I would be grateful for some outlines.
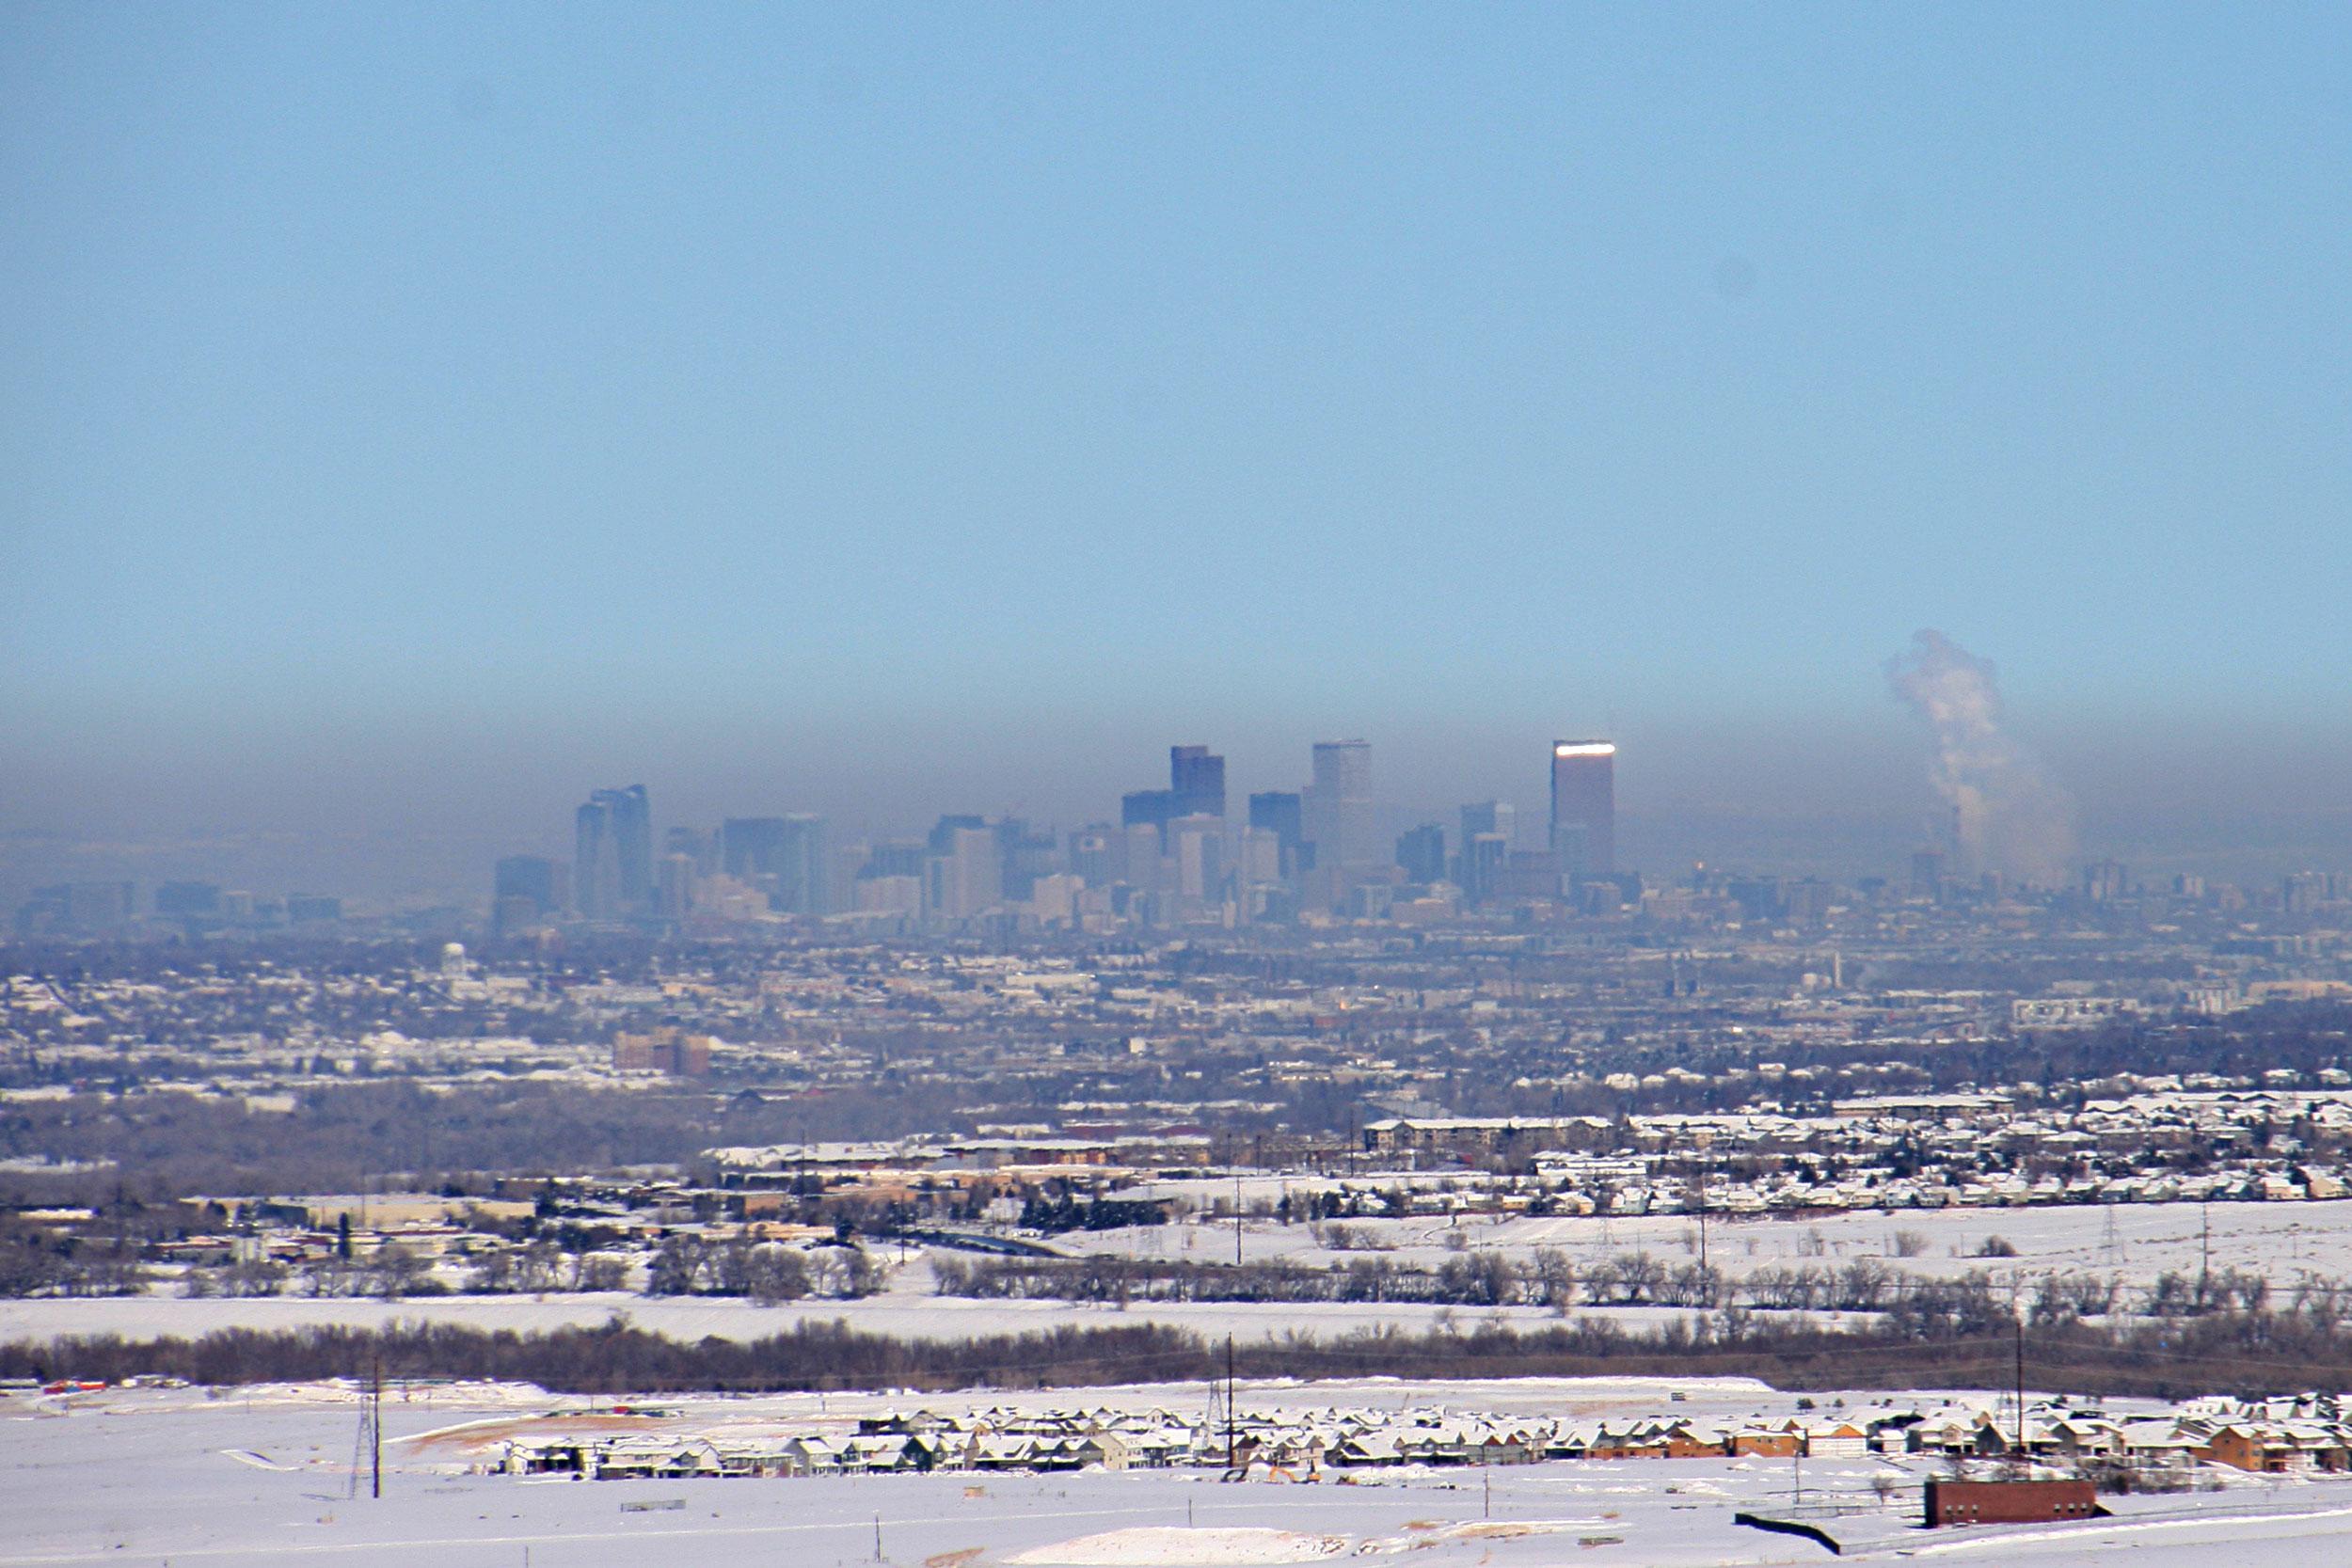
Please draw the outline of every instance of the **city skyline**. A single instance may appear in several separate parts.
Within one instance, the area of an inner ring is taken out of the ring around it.
[[[1493,759],[1472,791],[1504,793],[1518,728],[1618,734],[1654,761],[1652,801],[1722,801],[1740,771],[1703,760],[1724,726],[1779,731],[1810,754],[1846,753],[1899,733],[1873,705],[1879,661],[1924,624],[2003,661],[2020,723],[2093,810],[2183,818],[2309,815],[2312,781],[2352,772],[2344,657],[2324,637],[2352,540],[2335,519],[2345,466],[2346,310],[2333,268],[2352,135],[2334,107],[2340,17],[2153,14],[2121,30],[2090,14],[1845,18],[1820,52],[1758,16],[1691,32],[1656,12],[1504,9],[1435,29],[1406,14],[1124,16],[1099,28],[1047,12],[883,42],[820,12],[731,18],[646,40],[608,14],[436,16],[397,33],[331,10],[253,22],[188,11],[144,29],[35,4],[1,18],[10,169],[34,192],[7,265],[24,361],[0,437],[20,483],[0,508],[0,715],[15,750],[0,832],[319,832],[368,820],[429,837],[593,777],[644,777],[757,810],[755,774],[814,809],[922,810],[907,782],[951,751],[997,806],[1055,787],[1021,774],[1021,750],[1085,748],[1099,777],[1168,734],[1216,735],[1254,786],[1285,733],[1374,736],[1399,798],[1444,801],[1416,753]],[[1809,803],[1841,815],[1842,755]]]

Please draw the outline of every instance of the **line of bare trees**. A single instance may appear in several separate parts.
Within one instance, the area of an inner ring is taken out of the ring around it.
[[[1950,1337],[2018,1320],[2048,1325],[2124,1314],[2165,1319],[2264,1309],[2271,1301],[2271,1283],[2261,1275],[2236,1270],[2193,1275],[2165,1273],[2148,1287],[2133,1291],[2115,1275],[2066,1271],[1993,1273],[1979,1267],[1952,1279],[1921,1275],[1867,1257],[1846,1262],[1763,1267],[1735,1278],[1713,1267],[1632,1251],[1579,1266],[1559,1250],[1538,1249],[1524,1262],[1475,1250],[1450,1257],[1432,1267],[1359,1255],[1323,1268],[1283,1259],[1228,1264],[1104,1257],[1076,1259],[931,1258],[938,1293],[987,1299],[1040,1299],[1090,1302],[1390,1303],[1465,1307],[1666,1307],[1780,1312],[1836,1311],[1887,1313],[1913,1332]],[[2306,1275],[2292,1292],[2293,1309],[2332,1323],[2352,1320],[2352,1283]]]
[[[1414,1333],[1386,1328],[1324,1339],[1300,1332],[1236,1346],[1237,1370],[1245,1378],[1751,1375],[1788,1388],[1981,1387],[2006,1381],[2022,1347],[2026,1381],[2035,1387],[2172,1398],[2211,1391],[2274,1392],[2352,1386],[2352,1336],[2341,1323],[2293,1310],[2226,1311],[2183,1320],[2052,1324],[2018,1339],[2012,1323],[1977,1325],[1968,1332],[1925,1337],[1892,1318],[1842,1327],[1731,1308],[1638,1332],[1598,1316],[1518,1330],[1489,1323]],[[520,1334],[444,1322],[214,1332],[198,1338],[71,1338],[0,1345],[0,1377],[120,1380],[137,1373],[176,1376],[207,1386],[361,1376],[379,1361],[388,1377],[510,1379],[565,1392],[768,1389],[1030,1387],[1203,1380],[1224,1371],[1224,1347],[1188,1331],[1145,1323],[956,1339],[904,1339],[855,1330],[840,1320],[806,1322],[754,1341],[669,1339],[615,1318],[600,1325]]]

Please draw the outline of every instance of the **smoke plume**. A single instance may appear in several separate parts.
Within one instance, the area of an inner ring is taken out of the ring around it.
[[[1934,629],[1916,631],[1911,649],[1889,659],[1884,667],[1892,694],[1912,708],[1931,728],[1936,748],[1930,774],[1934,789],[1952,810],[1959,848],[1974,871],[1997,871],[2016,880],[2052,886],[2062,879],[2074,849],[2074,802],[2035,759],[2004,731],[1994,664],[1971,654]]]

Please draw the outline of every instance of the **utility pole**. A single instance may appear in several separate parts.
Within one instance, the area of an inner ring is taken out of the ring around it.
[[[367,1421],[371,1443],[371,1478],[372,1498],[381,1499],[381,1429],[382,1376],[380,1354],[373,1360],[369,1398]]]
[[[2201,1270],[2199,1287],[2198,1311],[2201,1312],[2206,1309],[2210,1297],[2210,1199],[2201,1200]]]
[[[1229,1332],[1226,1338],[1227,1382],[1226,1420],[1228,1446],[1228,1471],[1235,1467],[1237,1460],[1237,1434],[1235,1402],[1237,1387],[1235,1376],[1235,1355],[1233,1336]]]
[[[1237,1165],[1233,1177],[1234,1261],[1237,1267],[1243,1263],[1243,1213],[1242,1179]]]
[[[1703,1273],[1707,1271],[1708,1264],[1708,1212],[1707,1204],[1706,1175],[1703,1168],[1697,1180],[1697,1211],[1699,1251],[1699,1265]]]
[[[2015,1321],[2015,1380],[2017,1451],[2017,1463],[2020,1474],[2024,1474],[2027,1465],[2025,1405],[2024,1354],[2024,1320],[2021,1314]]]

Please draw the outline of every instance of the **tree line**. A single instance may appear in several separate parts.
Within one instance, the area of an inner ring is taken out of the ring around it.
[[[980,1299],[1038,1299],[1109,1304],[1159,1303],[1406,1304],[1470,1307],[1665,1307],[1783,1312],[1836,1311],[1882,1313],[1919,1333],[1972,1332],[2018,1319],[2044,1325],[2126,1314],[2165,1320],[2269,1306],[2273,1289],[2265,1275],[2239,1270],[2189,1274],[2168,1271],[2144,1289],[2131,1290],[2118,1276],[2063,1271],[1994,1273],[1979,1267],[1952,1279],[1922,1275],[1871,1259],[1757,1268],[1737,1277],[1699,1261],[1675,1263],[1640,1250],[1579,1265],[1558,1249],[1537,1249],[1522,1263],[1494,1252],[1466,1251],[1429,1266],[1359,1255],[1321,1268],[1281,1258],[1236,1264],[1103,1256],[1071,1259],[931,1257],[937,1293]],[[2352,1282],[2306,1275],[2290,1292],[2294,1311],[2332,1323],[2352,1320]]]
[[[2006,1383],[2022,1351],[2026,1381],[2038,1387],[2087,1394],[2178,1398],[2208,1391],[2277,1392],[2352,1386],[2352,1338],[2342,1323],[2295,1310],[2223,1311],[2203,1318],[2104,1326],[2076,1322],[2020,1331],[2015,1323],[1957,1324],[1930,1335],[1890,1319],[1842,1328],[1733,1308],[1637,1332],[1597,1317],[1518,1329],[1490,1323],[1411,1332],[1390,1327],[1323,1339],[1303,1331],[1233,1345],[1235,1370],[1246,1378],[1746,1375],[1791,1389],[1978,1387]],[[1024,1388],[1209,1380],[1225,1372],[1225,1345],[1187,1330],[1149,1323],[1076,1327],[956,1340],[907,1339],[853,1329],[844,1322],[804,1322],[755,1340],[671,1339],[615,1317],[599,1325],[519,1333],[449,1323],[401,1323],[378,1328],[325,1325],[278,1330],[225,1329],[196,1338],[72,1337],[0,1345],[0,1378],[119,1380],[138,1374],[175,1376],[206,1386],[363,1377],[377,1366],[391,1379],[482,1379],[524,1382],[563,1393],[759,1390]]]

